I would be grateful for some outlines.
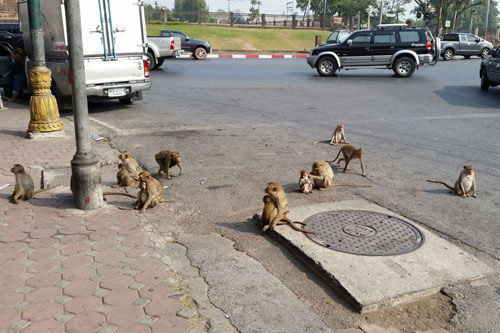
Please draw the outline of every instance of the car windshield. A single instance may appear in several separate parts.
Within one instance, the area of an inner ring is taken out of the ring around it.
[[[333,31],[329,36],[327,39],[327,42],[337,42],[337,38],[339,34],[339,31]]]

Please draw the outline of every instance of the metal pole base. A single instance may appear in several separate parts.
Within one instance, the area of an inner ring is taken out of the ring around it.
[[[92,210],[100,208],[104,206],[103,195],[101,184],[100,161],[94,156],[83,157],[75,155],[75,156],[71,162],[72,168],[71,185],[71,189],[73,193],[76,208],[84,210]]]
[[[48,132],[63,130],[63,124],[59,117],[59,112],[57,102],[55,96],[53,96],[50,89],[51,85],[51,71],[45,67],[34,67],[29,73],[29,77],[31,85],[33,88],[33,95],[30,101],[30,122],[28,126],[28,131],[33,132]]]

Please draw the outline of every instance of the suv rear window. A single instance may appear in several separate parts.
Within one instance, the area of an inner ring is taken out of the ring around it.
[[[403,43],[414,42],[418,42],[420,41],[420,37],[418,31],[399,31],[400,41]]]
[[[443,41],[459,41],[459,37],[458,34],[446,34],[445,36],[444,34]]]

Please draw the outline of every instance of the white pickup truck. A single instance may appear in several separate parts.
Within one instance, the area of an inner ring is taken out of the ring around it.
[[[148,63],[145,55],[147,46],[144,10],[143,1],[131,0],[79,0],[80,6],[84,61],[86,81],[86,92],[89,100],[116,99],[125,104],[129,104],[138,99],[142,99],[142,91],[151,88]],[[44,38],[46,65],[51,71],[52,79],[52,92],[57,98],[60,109],[70,108],[72,100],[71,81],[64,1],[58,0],[45,0],[40,2],[42,15]],[[19,0],[18,4],[24,44],[28,59],[27,68],[32,67],[33,52],[31,44],[27,4],[27,0]]]
[[[180,37],[170,37],[152,36],[148,36],[147,40],[148,42],[147,56],[150,70],[156,69],[162,65],[165,59],[180,56],[184,53],[181,47],[181,41]]]

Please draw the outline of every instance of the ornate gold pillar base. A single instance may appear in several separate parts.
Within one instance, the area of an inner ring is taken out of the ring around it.
[[[29,77],[33,92],[30,101],[30,120],[28,128],[28,132],[42,132],[40,133],[59,131],[63,131],[63,124],[59,117],[59,112],[57,102],[55,97],[51,92],[51,71],[45,67],[35,67],[29,71]]]

